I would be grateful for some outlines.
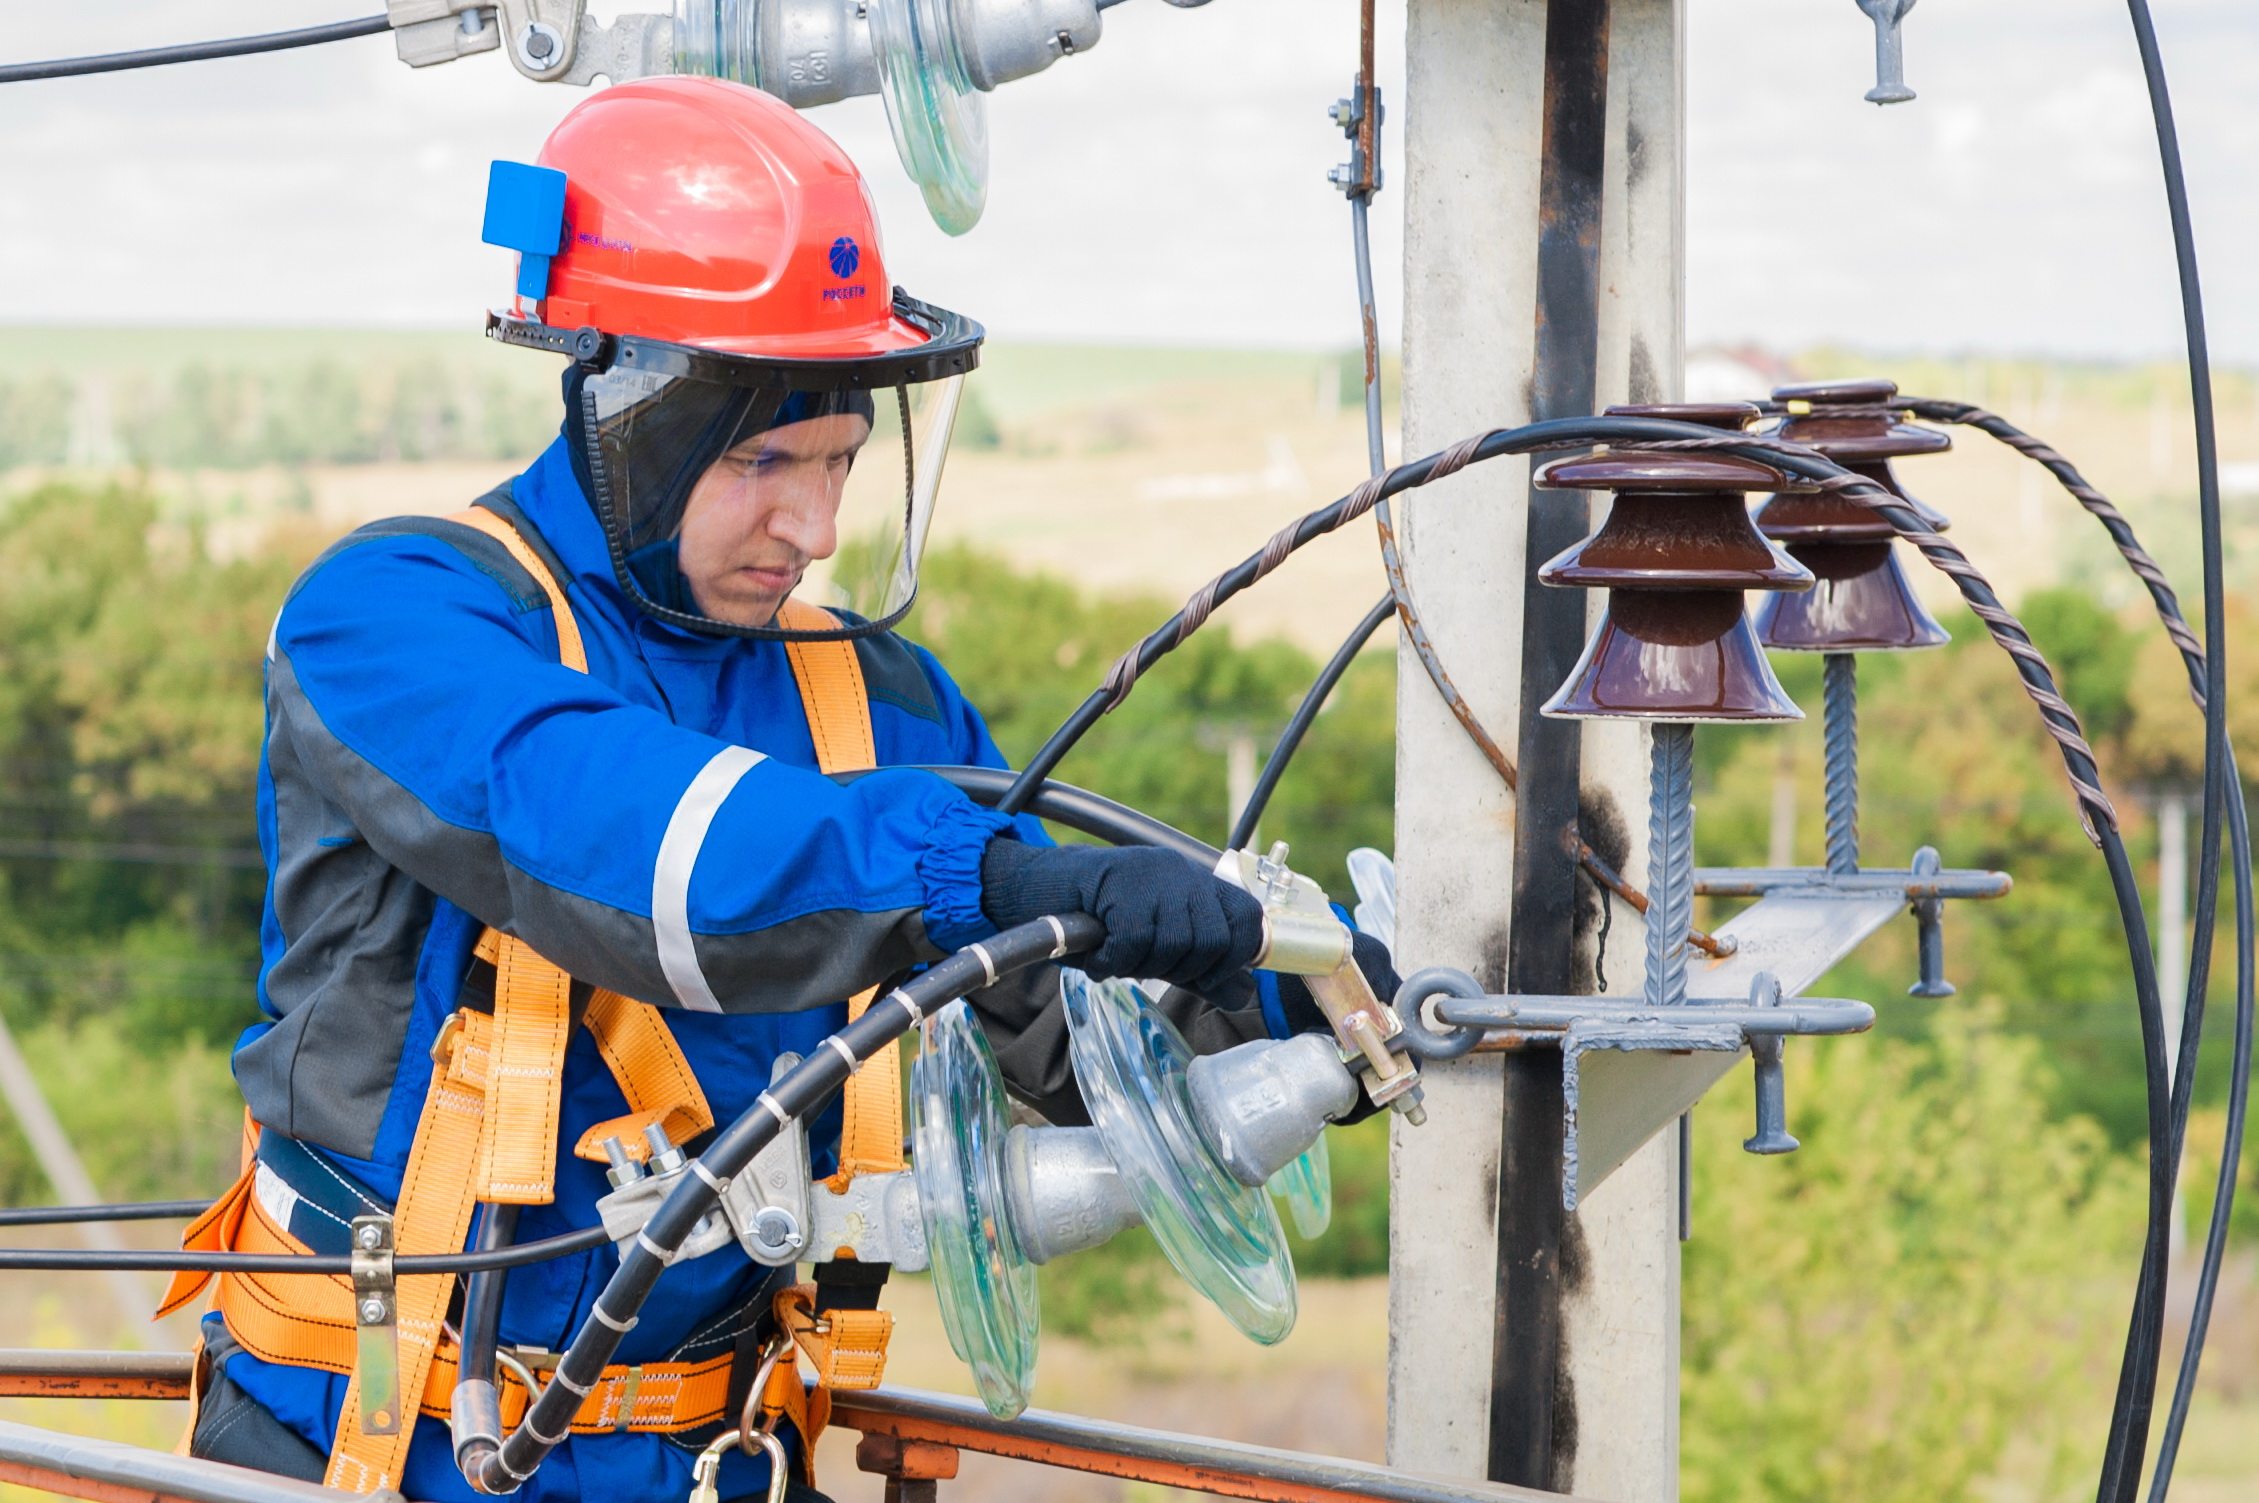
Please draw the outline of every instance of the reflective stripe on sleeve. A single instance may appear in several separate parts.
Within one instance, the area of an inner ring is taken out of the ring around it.
[[[718,752],[691,782],[675,808],[663,838],[654,868],[652,911],[658,961],[678,1001],[687,1009],[715,1013],[723,1011],[698,964],[688,913],[690,881],[704,841],[721,804],[744,774],[764,759],[763,754],[732,745]]]

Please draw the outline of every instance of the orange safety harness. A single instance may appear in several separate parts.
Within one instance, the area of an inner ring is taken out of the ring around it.
[[[571,977],[520,940],[489,928],[474,952],[496,966],[493,1014],[463,1008],[446,1021],[432,1047],[433,1072],[394,1213],[395,1248],[401,1256],[461,1251],[476,1203],[539,1204],[551,1202],[564,1059],[571,1032]],[[713,1127],[713,1114],[684,1054],[655,1007],[597,988],[582,1016],[631,1110],[582,1134],[575,1156],[604,1162],[603,1141],[617,1137],[639,1160],[648,1154],[642,1128],[659,1122],[677,1143]],[[775,1363],[759,1400],[765,1418],[795,1425],[811,1485],[815,1441],[829,1415],[829,1388],[868,1389],[880,1382],[893,1317],[879,1310],[816,1311],[812,1284],[781,1291],[773,1305],[778,1328],[812,1358],[817,1386],[811,1395],[800,1382],[796,1357]],[[214,1301],[236,1342],[262,1360],[353,1375],[356,1340],[351,1279],[341,1276],[222,1273]],[[609,1366],[575,1415],[573,1433],[681,1432],[726,1421],[733,1358]],[[866,688],[852,641],[789,642],[786,646],[821,769],[828,774],[877,765]],[[445,1419],[457,1374],[458,1344],[443,1324],[454,1286],[450,1277],[401,1278],[395,1299],[400,1393],[419,1396],[421,1413]],[[899,1046],[891,1043],[845,1086],[840,1168],[824,1187],[841,1191],[856,1176],[904,1168]],[[260,1200],[254,1156],[259,1128],[247,1117],[242,1176],[183,1236],[185,1250],[309,1253]],[[390,1435],[363,1431],[357,1374],[345,1397],[325,1482],[358,1493],[398,1487],[414,1426],[411,1418]],[[548,594],[564,665],[588,672],[580,631],[560,582],[515,528],[496,513],[475,507],[450,518],[498,540]],[[168,1315],[194,1299],[215,1276],[184,1271],[175,1277],[157,1314]],[[788,629],[821,630],[839,623],[821,608],[787,601],[777,617]],[[516,1425],[532,1396],[508,1374],[499,1376],[504,1425]],[[867,991],[849,1003],[851,1017],[870,1005]]]

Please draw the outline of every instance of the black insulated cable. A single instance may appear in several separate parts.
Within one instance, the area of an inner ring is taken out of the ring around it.
[[[199,1199],[73,1206],[33,1207],[0,1209],[0,1227],[16,1226],[109,1223],[146,1220],[193,1219],[211,1208],[212,1201]]]
[[[351,1256],[338,1255],[168,1251],[88,1251],[0,1248],[0,1270],[179,1272],[351,1275]],[[610,1240],[602,1225],[491,1251],[399,1256],[394,1260],[395,1273],[401,1276],[474,1274],[486,1270],[520,1267],[601,1247]]]
[[[2231,797],[2240,803],[2241,789],[2227,783],[2232,766],[2227,728],[2225,594],[2216,437],[2207,335],[2192,219],[2169,87],[2148,0],[2127,0],[2155,125],[2172,231],[2190,379],[2199,486],[2206,652],[2204,818],[2200,849],[2198,927],[2208,937],[2216,897],[2224,811]],[[2162,1339],[2168,1260],[2167,1235],[2200,1034],[2202,970],[2209,962],[2208,947],[2192,949],[2189,1006],[2195,1021],[2184,1033],[2162,1164],[2152,1136],[2150,1258],[2155,1271],[2137,1296],[2137,1322],[2151,1326],[2141,1347],[2129,1336],[2125,1374],[2133,1380],[2131,1394],[2121,1387],[2098,1493],[2101,1503],[2131,1503],[2139,1491]],[[2161,1451],[2150,1498],[2161,1503],[2167,1493],[2179,1435],[2173,1431],[2173,1451]],[[2238,876],[2239,888],[2250,880],[2247,857]],[[2245,901],[2239,891],[2239,927]],[[2194,1376],[2184,1359],[2184,1376]],[[2237,1068],[2248,1069],[2247,1054]]]
[[[2172,1403],[2152,1474],[2150,1503],[2163,1503],[2191,1403],[2224,1262],[2227,1231],[2233,1212],[2247,1116],[2251,1066],[2256,960],[2252,851],[2239,771],[2231,745],[2226,770],[2228,836],[2236,902],[2236,1011],[2222,1162]],[[1966,402],[1909,396],[1888,404],[1922,419],[1975,427],[2050,471],[2066,491],[2103,525],[2131,571],[2147,588],[2162,626],[2181,654],[2198,709],[2208,707],[2209,672],[2204,645],[2187,623],[2167,576],[2140,542],[2124,515],[2056,449],[1998,416]],[[2197,983],[2201,973],[2191,968],[2191,1001],[2184,1006],[2183,1052],[2188,1058],[2206,1008]],[[2185,1141],[2188,1097],[2176,1088],[2175,1140]],[[2200,905],[2193,950],[2209,955],[2210,926]]]
[[[1345,639],[1314,682],[1277,741],[1226,843],[1230,849],[1245,849],[1254,838],[1269,801],[1312,724],[1354,659],[1382,624],[1397,613],[1393,591],[1383,597]]]
[[[720,1198],[715,1184],[735,1176],[789,1124],[820,1112],[862,1063],[944,1004],[1027,965],[1093,949],[1104,941],[1104,927],[1094,918],[1080,914],[1035,920],[954,953],[874,1003],[857,1019],[820,1045],[717,1136],[699,1160],[707,1173],[683,1176],[622,1254],[621,1262],[537,1397],[500,1447],[466,1446],[458,1458],[467,1479],[482,1493],[513,1492],[568,1435],[572,1419],[685,1238]]]
[[[281,32],[124,52],[0,66],[0,84],[80,76],[281,51],[381,34],[393,29],[386,15]]]

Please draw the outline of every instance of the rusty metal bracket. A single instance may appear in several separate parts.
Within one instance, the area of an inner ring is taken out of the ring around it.
[[[355,1217],[351,1224],[351,1259],[356,1337],[355,1371],[362,1431],[373,1436],[400,1434],[404,1424],[398,1356],[394,1224],[389,1214]]]

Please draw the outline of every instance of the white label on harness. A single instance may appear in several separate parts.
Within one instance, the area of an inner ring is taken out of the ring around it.
[[[290,1229],[294,1210],[301,1199],[298,1193],[264,1162],[258,1162],[255,1167],[254,1190],[259,1204],[273,1222],[286,1231]]]

